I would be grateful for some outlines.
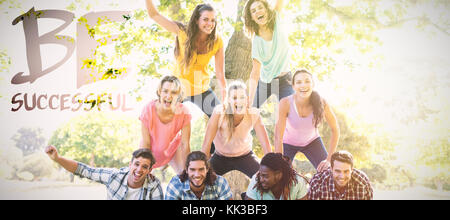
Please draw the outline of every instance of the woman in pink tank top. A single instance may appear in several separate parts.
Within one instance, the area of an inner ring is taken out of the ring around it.
[[[234,170],[238,170],[244,173],[250,178],[259,170],[259,163],[252,150],[253,144],[253,138],[250,131],[255,130],[257,136],[261,144],[265,154],[271,152],[271,147],[267,133],[261,119],[258,109],[250,107],[247,102],[248,98],[247,90],[245,84],[239,81],[231,84],[228,89],[228,99],[226,105],[220,105],[215,108],[212,116],[208,123],[204,141],[202,147],[202,151],[210,158],[210,147],[213,140],[216,149],[210,160],[211,165],[214,171],[219,175],[223,175],[229,171]]]
[[[149,102],[143,109],[140,118],[142,125],[142,135],[141,148],[149,148],[155,157],[156,163],[153,168],[162,167],[169,163],[178,175],[183,171],[186,158],[190,151],[190,139],[191,125],[190,127],[191,116],[188,109],[181,103],[183,95],[182,90],[181,83],[179,79],[173,76],[166,76],[161,81],[157,90],[158,99]]]
[[[282,153],[293,161],[297,152],[302,152],[319,172],[326,170],[330,166],[331,156],[336,150],[340,134],[338,123],[336,117],[331,108],[323,98],[321,98],[317,91],[313,91],[314,85],[312,74],[305,70],[297,70],[292,77],[292,86],[295,92],[294,94],[285,98],[280,101],[278,122],[277,120],[275,135],[275,151]],[[326,150],[318,131],[318,126],[322,121],[324,117],[331,129],[332,133],[329,148],[329,154]]]

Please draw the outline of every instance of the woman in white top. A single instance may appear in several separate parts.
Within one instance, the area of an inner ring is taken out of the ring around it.
[[[223,175],[232,170],[238,170],[244,173],[250,178],[259,170],[259,163],[252,150],[252,143],[253,139],[251,134],[251,130],[255,130],[257,136],[263,148],[264,154],[271,152],[271,147],[268,136],[257,108],[248,107],[248,94],[245,84],[241,82],[234,82],[229,87],[227,91],[228,95],[227,103],[216,107],[208,123],[205,138],[202,147],[202,151],[209,157],[211,143],[214,141],[216,149],[210,160],[211,165],[214,171],[219,175]]]

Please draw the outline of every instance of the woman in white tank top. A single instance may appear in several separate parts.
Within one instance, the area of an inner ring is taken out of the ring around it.
[[[241,82],[233,82],[228,89],[228,99],[226,105],[220,105],[215,108],[212,116],[208,123],[204,141],[202,147],[202,151],[209,157],[210,147],[213,140],[216,150],[211,157],[210,163],[214,171],[219,175],[223,175],[227,172],[233,170],[238,170],[244,173],[250,178],[259,170],[259,162],[252,150],[252,144],[253,140],[251,132],[254,129],[265,154],[271,152],[271,147],[267,133],[261,119],[258,109],[254,108],[248,106],[248,94],[245,84]]]

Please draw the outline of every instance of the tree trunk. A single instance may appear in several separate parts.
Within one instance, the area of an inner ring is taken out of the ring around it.
[[[238,11],[236,21],[235,29],[225,51],[225,77],[228,81],[238,79],[242,80],[246,83],[249,78],[250,72],[252,68],[251,49],[251,40],[245,35],[244,30],[244,26],[241,18],[244,7],[247,0],[239,0],[238,7]],[[215,74],[211,83],[211,87],[217,95],[221,94],[220,91],[217,91],[217,82]]]
[[[250,72],[252,68],[251,51],[251,40],[245,36],[243,29],[234,32],[229,42],[225,52],[225,75],[227,79],[240,79],[246,82],[249,78]]]
[[[235,30],[229,42],[225,52],[225,75],[227,79],[242,79],[245,83],[248,79],[252,68],[251,51],[251,40],[245,35],[243,22],[241,18],[244,7],[247,0],[239,0],[238,7],[238,11],[236,20],[237,24],[235,27]]]

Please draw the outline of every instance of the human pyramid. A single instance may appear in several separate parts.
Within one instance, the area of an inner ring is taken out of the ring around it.
[[[283,9],[283,0],[277,0],[273,10],[265,0],[250,0],[246,3],[243,14],[246,30],[252,38],[252,68],[248,86],[239,80],[227,85],[224,72],[224,52],[222,39],[216,32],[216,13],[210,4],[197,4],[187,25],[169,19],[159,13],[152,0],[146,0],[149,17],[166,30],[176,35],[175,52],[176,63],[173,75],[162,77],[157,89],[158,99],[150,101],[143,109],[140,118],[142,126],[142,139],[139,149],[134,152],[129,167],[118,169],[96,168],[59,156],[56,147],[48,146],[45,150],[49,157],[70,172],[107,185],[107,199],[130,200],[233,200],[230,187],[223,175],[232,170],[239,170],[251,179],[247,191],[242,194],[242,199],[252,200],[347,199],[365,200],[373,198],[373,190],[365,173],[353,167],[353,157],[348,151],[336,151],[340,133],[336,117],[330,105],[314,89],[313,73],[304,69],[289,71],[289,42],[280,17]],[[193,101],[209,118],[201,151],[190,151],[191,118],[189,110],[182,102]],[[274,93],[279,99],[278,115],[275,129],[274,152],[258,109]],[[292,163],[297,152],[302,152],[318,171],[310,181],[293,168]],[[164,193],[159,180],[151,174],[151,170],[169,164],[177,174],[169,183]],[[220,102],[210,85],[210,74],[207,70],[207,66],[213,55],[215,59],[215,74],[220,86],[221,98]],[[317,127],[325,120],[331,129],[332,133],[327,153]],[[254,130],[264,152],[263,158],[259,159],[252,150],[252,130]]]

